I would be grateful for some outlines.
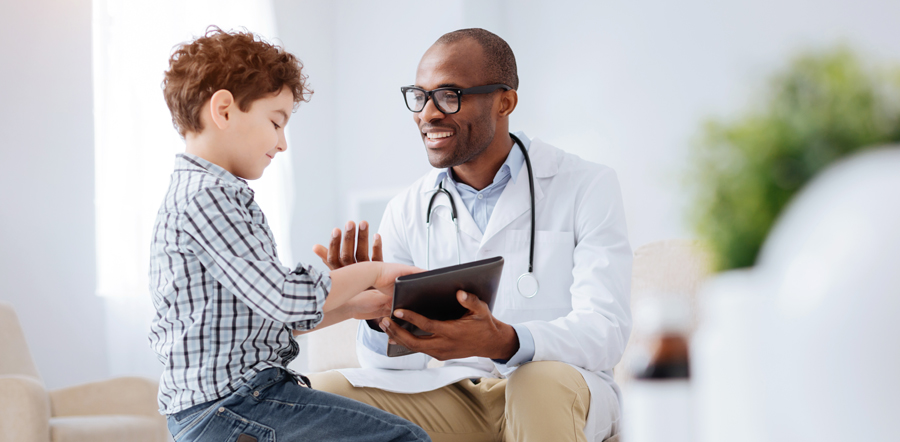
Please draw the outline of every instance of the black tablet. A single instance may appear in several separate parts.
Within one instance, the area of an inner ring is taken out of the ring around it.
[[[499,284],[504,260],[499,256],[468,263],[399,277],[395,281],[392,312],[398,309],[411,310],[433,320],[457,320],[469,311],[457,301],[457,293],[460,289],[476,296],[488,305],[492,311]],[[412,324],[391,315],[393,321],[413,334],[420,336],[428,334]],[[388,344],[387,356],[399,356],[414,353],[404,346]]]

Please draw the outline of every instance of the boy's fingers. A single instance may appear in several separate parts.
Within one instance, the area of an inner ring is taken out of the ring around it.
[[[359,262],[369,261],[368,249],[369,245],[368,237],[369,233],[368,228],[368,223],[365,221],[361,221],[358,229],[356,249],[356,261]]]
[[[375,234],[371,260],[374,261],[379,261],[379,262],[383,261],[382,248],[382,243],[380,234]]]
[[[327,263],[332,270],[342,267],[339,261],[339,255],[341,242],[340,237],[341,232],[339,228],[334,228],[332,232],[332,237],[331,241],[329,245],[327,256]]]
[[[348,221],[345,226],[343,243],[341,247],[340,259],[343,266],[351,265],[355,262],[354,257],[354,251],[356,239],[355,240],[356,232],[355,223],[352,221]]]

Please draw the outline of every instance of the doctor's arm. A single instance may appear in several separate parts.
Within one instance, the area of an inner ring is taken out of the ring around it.
[[[562,361],[591,371],[610,370],[620,361],[631,331],[630,291],[633,254],[629,245],[621,193],[614,170],[605,168],[585,186],[579,189],[580,197],[575,216],[576,245],[573,254],[573,282],[571,289],[572,311],[565,316],[549,321],[531,321],[520,324],[530,330],[534,343],[533,361]]]

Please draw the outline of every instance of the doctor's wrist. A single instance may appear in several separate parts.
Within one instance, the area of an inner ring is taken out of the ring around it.
[[[513,357],[518,351],[520,346],[518,336],[515,330],[510,324],[500,323],[498,328],[500,333],[499,337],[500,338],[494,341],[499,344],[489,359],[507,361]]]

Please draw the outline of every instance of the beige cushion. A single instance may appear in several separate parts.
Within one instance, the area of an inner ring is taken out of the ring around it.
[[[165,418],[158,413],[156,397],[158,385],[154,380],[132,377],[125,377],[79,385],[48,392],[39,378],[15,313],[9,304],[0,303],[0,442],[88,441],[92,442],[115,441],[161,442],[169,439]]]
[[[150,417],[127,415],[97,415],[93,416],[59,417],[50,419],[51,442],[159,442],[165,439],[166,435],[160,433],[161,429],[157,421]]]
[[[0,442],[44,442],[49,440],[49,428],[48,424],[51,414],[49,397],[40,381],[32,377],[17,375],[0,376]]]
[[[9,303],[0,302],[0,375],[24,375],[40,380],[40,376],[34,363],[15,312]]]

